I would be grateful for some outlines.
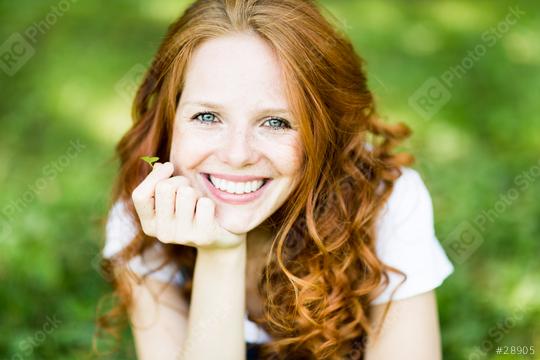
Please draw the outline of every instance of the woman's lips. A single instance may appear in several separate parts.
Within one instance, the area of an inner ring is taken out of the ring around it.
[[[249,193],[239,194],[235,194],[224,191],[219,189],[215,187],[209,179],[209,174],[203,173],[198,174],[202,177],[203,181],[211,194],[212,194],[214,198],[222,202],[233,204],[245,204],[253,201],[259,198],[272,180],[267,178],[245,177],[243,181],[251,181],[255,180],[264,179],[264,183],[260,188],[255,191]],[[230,175],[228,179],[217,174],[211,174],[214,176],[233,181]],[[235,179],[239,179],[238,175]]]

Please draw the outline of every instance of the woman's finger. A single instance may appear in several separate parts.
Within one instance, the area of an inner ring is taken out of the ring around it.
[[[171,163],[159,164],[161,163],[156,163],[152,171],[134,190],[132,194],[132,198],[135,208],[141,219],[146,218],[152,218],[155,214],[155,206],[154,195],[156,184],[160,181],[169,177],[172,173],[174,169]]]
[[[167,221],[173,218],[174,214],[175,200],[176,196],[175,195],[177,187],[175,185],[175,181],[170,178],[157,182],[155,189],[155,212],[157,221]]]
[[[195,215],[195,226],[200,229],[209,229],[211,225],[212,225],[214,221],[215,205],[214,201],[207,197],[202,197],[197,200]]]
[[[195,208],[197,197],[197,193],[192,187],[186,186],[182,186],[178,188],[176,195],[176,211],[175,215],[177,223],[180,229],[185,229],[186,233],[191,231],[192,224],[194,217]]]
[[[176,194],[177,190],[181,187],[189,186],[189,181],[186,177],[182,176],[176,176],[163,180],[159,181],[156,185],[155,192],[155,208],[157,217],[161,217],[165,219],[173,219],[175,212],[175,206]]]

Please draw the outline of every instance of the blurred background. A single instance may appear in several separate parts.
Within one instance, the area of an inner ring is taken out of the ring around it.
[[[445,359],[535,359],[540,355],[496,355],[497,347],[516,352],[532,346],[540,353],[540,141],[540,3],[531,1],[382,1],[327,0],[322,2],[336,17],[341,27],[352,39],[359,54],[367,61],[367,72],[383,118],[390,122],[407,122],[415,135],[401,147],[417,156],[415,168],[419,170],[433,197],[437,235],[455,266],[455,273],[437,289]],[[130,125],[130,100],[169,25],[182,11],[189,1],[174,0],[66,0],[16,1],[0,0],[0,309],[0,359],[89,359],[97,301],[112,290],[99,271],[99,250],[103,240],[101,220],[105,215],[116,164],[110,161],[115,144]],[[135,358],[131,336],[126,329],[121,351],[110,358],[121,359]]]

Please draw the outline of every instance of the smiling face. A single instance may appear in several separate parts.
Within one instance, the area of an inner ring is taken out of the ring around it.
[[[269,45],[255,35],[243,33],[207,40],[196,49],[186,71],[184,85],[176,112],[170,159],[175,166],[175,174],[185,176],[190,179],[191,185],[203,195],[213,199],[216,205],[217,222],[225,229],[235,233],[246,233],[254,229],[276,211],[286,200],[299,180],[302,157],[302,150],[297,121],[292,118],[287,100],[279,62]]]

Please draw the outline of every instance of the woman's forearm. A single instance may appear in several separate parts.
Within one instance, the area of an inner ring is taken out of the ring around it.
[[[197,259],[195,265],[187,334],[182,349],[181,360],[208,359],[229,359],[234,360],[245,359],[246,350],[244,334],[246,247],[245,240],[239,246],[231,249],[209,250],[198,249]]]

